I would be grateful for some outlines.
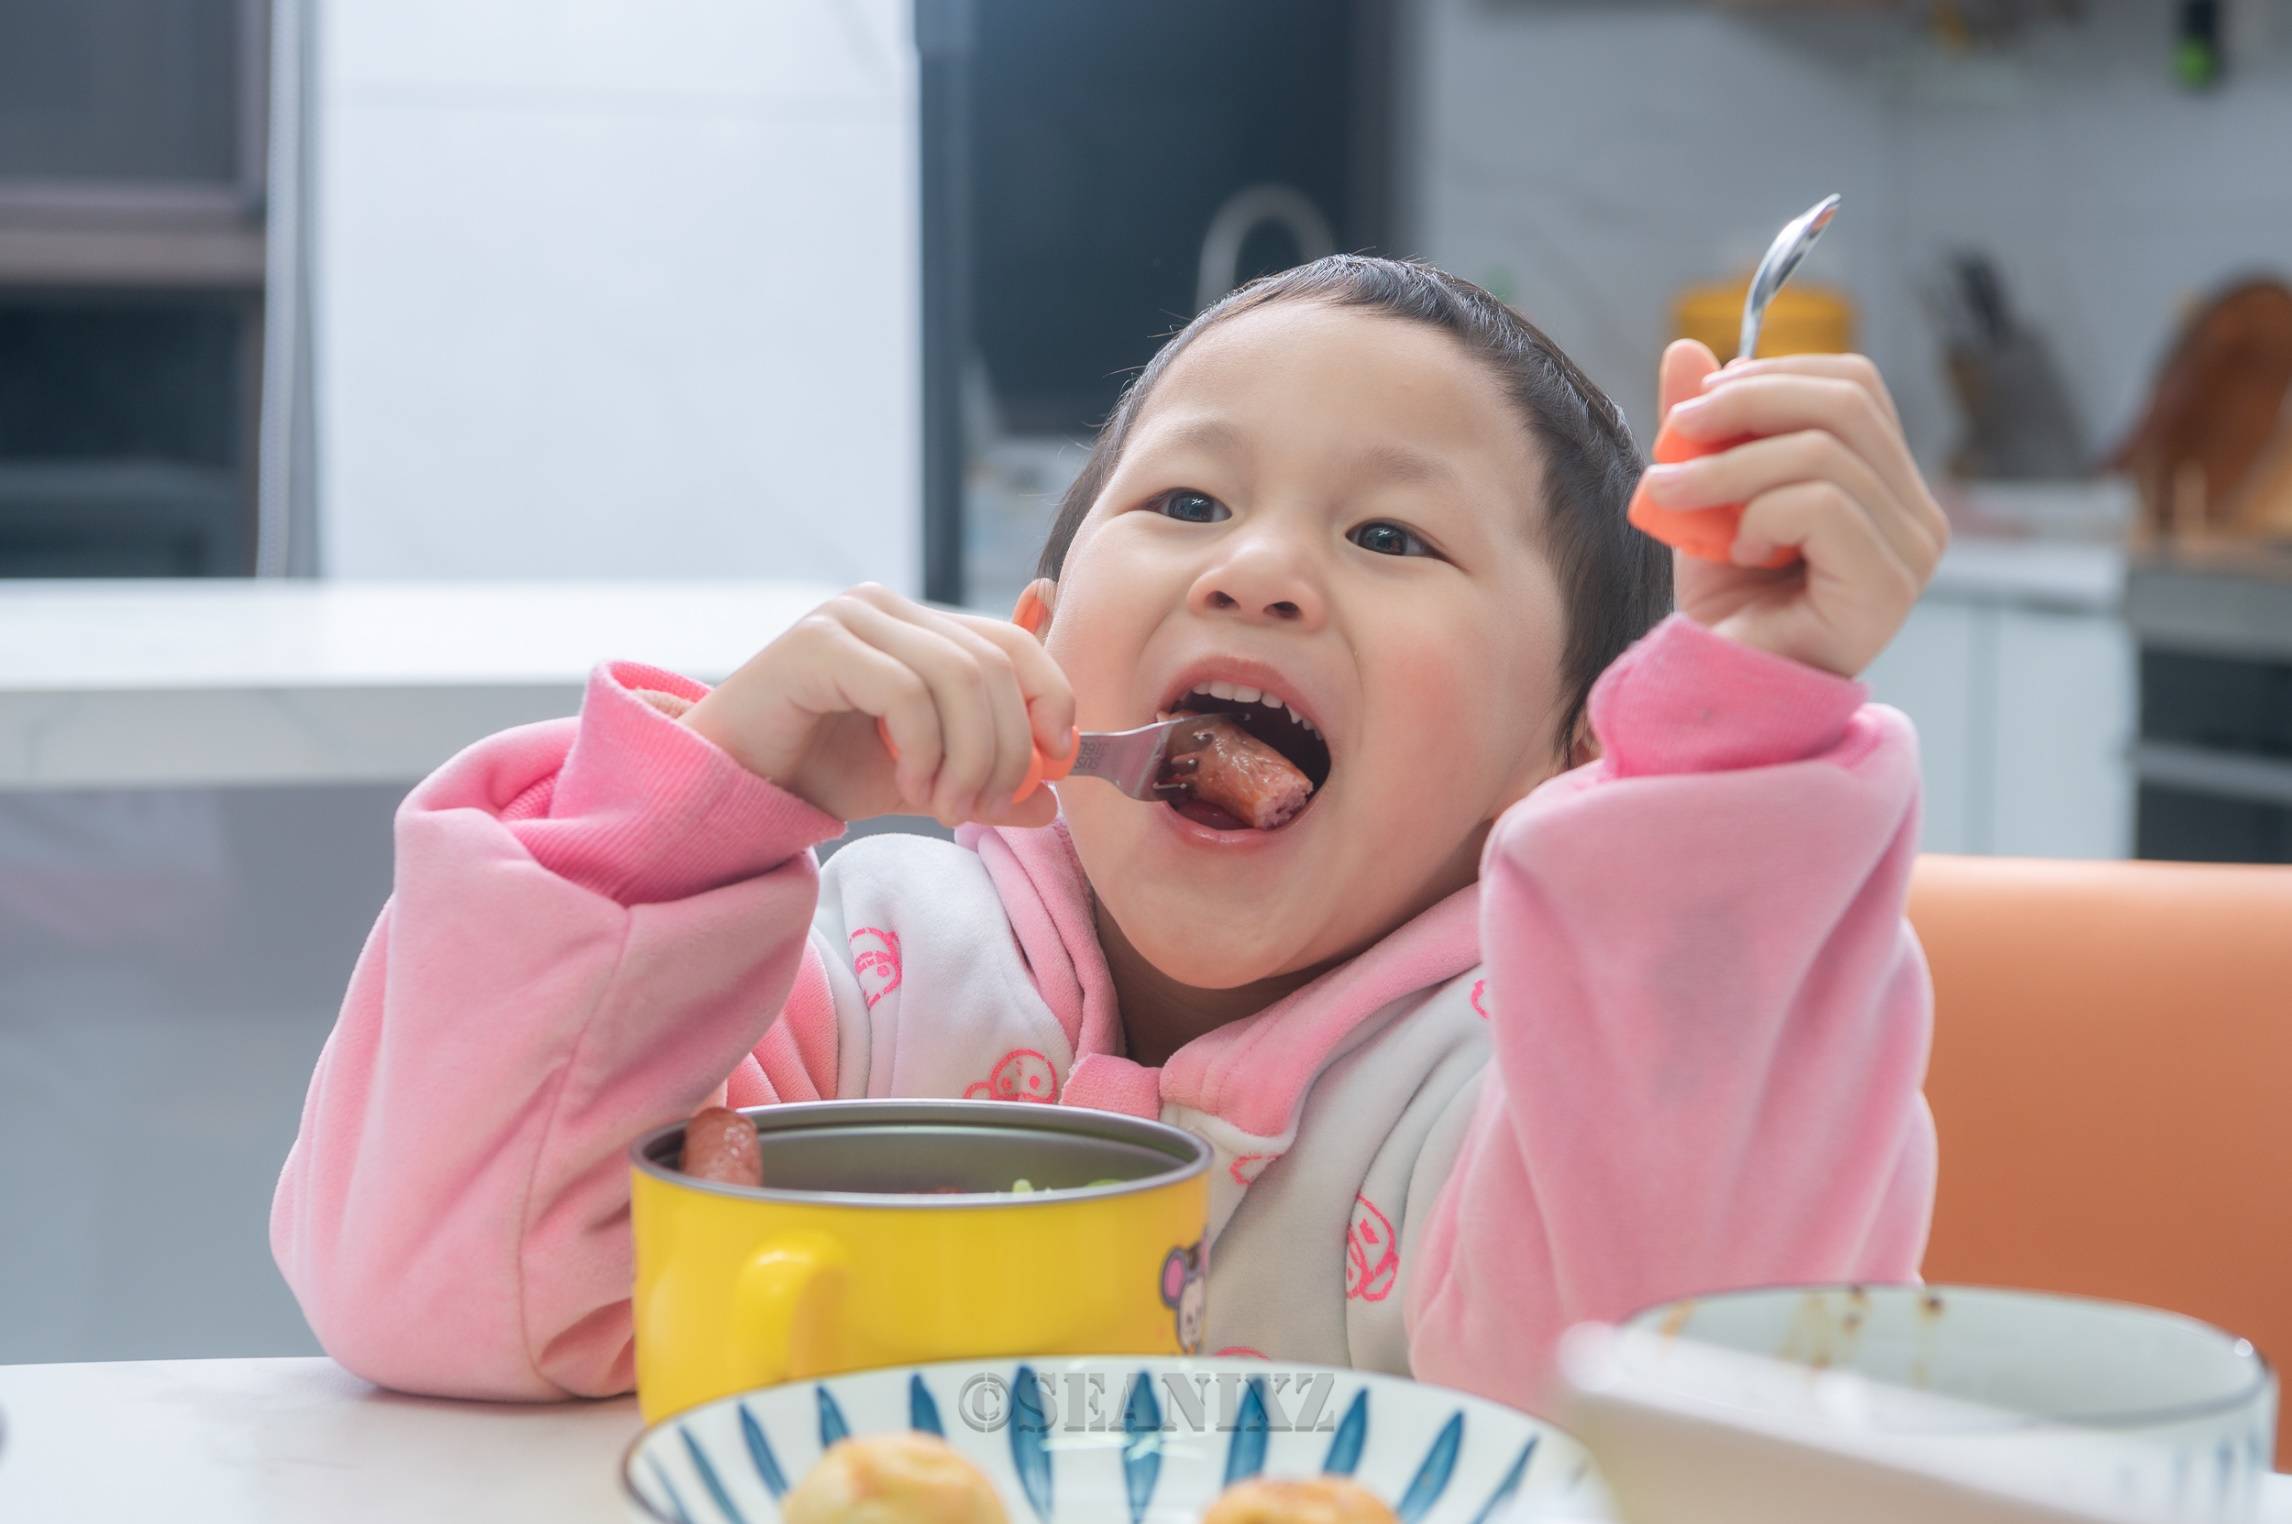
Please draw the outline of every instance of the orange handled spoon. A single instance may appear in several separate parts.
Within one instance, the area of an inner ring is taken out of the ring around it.
[[[1739,504],[1690,510],[1668,509],[1653,503],[1644,479],[1636,490],[1626,515],[1630,523],[1656,539],[1698,559],[1728,563],[1745,506]],[[1834,193],[1784,227],[1761,261],[1748,291],[1737,353],[1740,358],[1754,358],[1767,306],[1833,220],[1843,198]],[[1746,442],[1743,438],[1714,442],[1693,440],[1676,433],[1667,420],[1659,430],[1651,453],[1655,464],[1673,465],[1716,454]],[[1784,546],[1760,564],[1772,570],[1787,567],[1800,559],[1796,549]]]

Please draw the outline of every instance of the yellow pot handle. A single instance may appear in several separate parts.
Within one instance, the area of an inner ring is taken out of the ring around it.
[[[797,1232],[779,1236],[767,1242],[741,1272],[734,1290],[732,1315],[734,1347],[749,1366],[749,1384],[763,1386],[841,1369],[844,1362],[841,1310],[848,1260],[840,1243],[819,1233]]]

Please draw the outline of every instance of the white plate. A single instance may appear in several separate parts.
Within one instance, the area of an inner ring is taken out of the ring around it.
[[[1012,1520],[1059,1524],[1189,1524],[1230,1482],[1254,1475],[1295,1476],[1348,1473],[1387,1499],[1404,1520],[1482,1524],[1527,1511],[1531,1502],[1596,1517],[1605,1503],[1581,1448],[1561,1431],[1508,1407],[1395,1377],[1245,1359],[1088,1357],[968,1362],[885,1369],[769,1388],[703,1405],[647,1428],[628,1448],[622,1471],[634,1518],[645,1524],[765,1524],[780,1517],[776,1500],[841,1436],[922,1429],[941,1433],[999,1487]]]

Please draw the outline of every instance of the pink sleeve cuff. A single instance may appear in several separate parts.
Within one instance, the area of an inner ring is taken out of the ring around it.
[[[667,902],[754,877],[841,833],[843,824],[755,774],[666,712],[660,696],[694,703],[707,689],[680,677],[638,663],[605,663],[591,673],[576,734],[541,819],[524,822],[518,831],[537,860],[553,872],[627,904]]]
[[[1726,771],[1789,763],[1818,755],[1836,746],[1866,696],[1864,685],[1734,641],[1676,612],[1621,656],[1596,683],[1588,709],[1608,770],[1619,777]]]

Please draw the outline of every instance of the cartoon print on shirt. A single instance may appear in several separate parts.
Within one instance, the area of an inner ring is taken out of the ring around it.
[[[1281,1155],[1273,1153],[1239,1155],[1229,1163],[1229,1174],[1236,1184],[1245,1187],[1255,1183],[1268,1165]]]
[[[1057,1100],[1058,1084],[1056,1074],[1049,1059],[1036,1049],[1014,1049],[999,1059],[988,1080],[972,1083],[963,1093],[963,1098],[1026,1102],[1053,1103]]]
[[[1395,1287],[1400,1266],[1397,1244],[1388,1218],[1364,1196],[1357,1195],[1347,1230],[1346,1243],[1346,1297],[1373,1302],[1385,1300]]]
[[[880,1000],[900,986],[903,976],[899,937],[894,931],[866,926],[854,932],[850,936],[854,970],[868,1008],[872,1010]]]
[[[1203,1243],[1172,1249],[1164,1260],[1161,1275],[1161,1298],[1174,1314],[1178,1341],[1184,1353],[1191,1355],[1199,1352],[1206,1311],[1206,1252]]]
[[[1469,993],[1469,1003],[1476,1014],[1483,1019],[1488,1019],[1490,1013],[1484,1003],[1484,997],[1488,981],[1483,977],[1474,983]]]

